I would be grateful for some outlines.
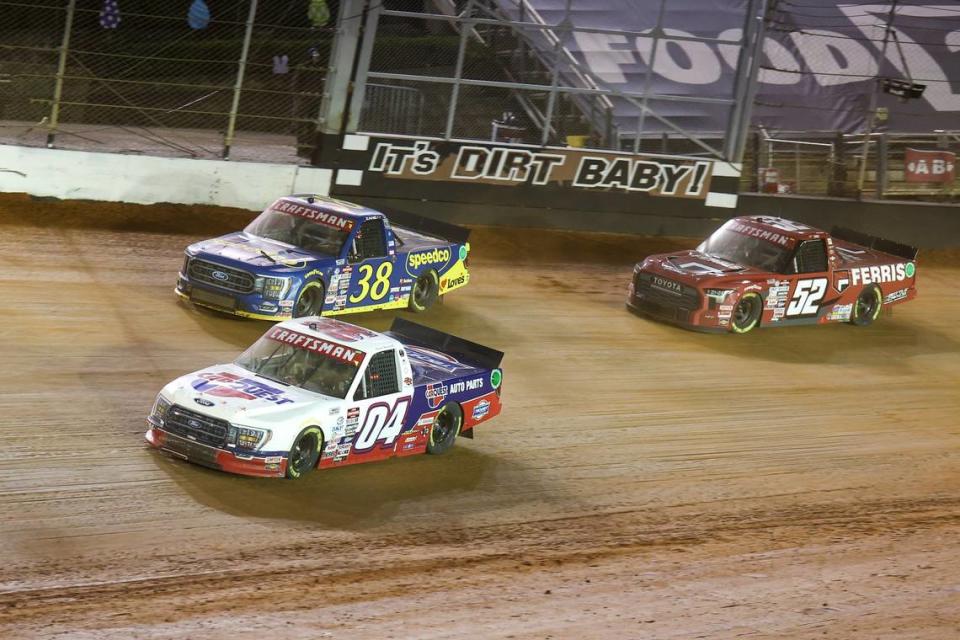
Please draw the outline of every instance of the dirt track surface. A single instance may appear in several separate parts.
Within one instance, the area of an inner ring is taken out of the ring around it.
[[[505,351],[504,413],[445,456],[409,458],[317,473],[298,483],[233,477],[166,458],[143,447],[144,419],[159,387],[177,375],[233,357],[268,326],[199,312],[178,304],[172,291],[183,245],[246,215],[234,212],[214,221],[186,208],[127,208],[5,200],[0,203],[0,358],[0,638],[361,638],[960,638],[960,356],[957,255],[940,254],[919,262],[920,297],[867,329],[839,326],[762,330],[746,336],[695,334],[634,317],[622,305],[633,260],[684,242],[478,229],[473,238],[472,283],[419,320]],[[360,324],[383,330],[393,313],[352,316]]]

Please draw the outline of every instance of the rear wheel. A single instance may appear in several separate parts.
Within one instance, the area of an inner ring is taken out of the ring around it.
[[[427,450],[430,454],[439,455],[444,453],[452,447],[463,424],[463,414],[460,405],[455,402],[448,402],[440,411],[434,419],[431,429]]]
[[[439,280],[437,272],[431,269],[421,274],[418,278],[414,286],[410,296],[409,307],[410,310],[417,313],[425,311],[436,302],[439,292]]]
[[[851,324],[859,326],[866,326],[872,324],[879,316],[882,305],[882,293],[879,287],[875,285],[869,285],[862,290],[852,308],[850,319]]]
[[[744,333],[748,332],[757,326],[759,322],[762,309],[762,298],[755,292],[750,292],[743,295],[734,308],[731,320],[731,330],[736,333]]]
[[[319,460],[323,443],[323,436],[321,430],[317,427],[308,427],[298,435],[288,455],[287,460],[286,477],[293,479],[300,478],[316,467]]]
[[[293,309],[293,317],[321,316],[325,295],[325,290],[324,285],[320,282],[311,282],[302,289]]]

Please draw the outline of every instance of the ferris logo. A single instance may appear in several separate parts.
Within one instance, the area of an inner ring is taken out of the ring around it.
[[[861,284],[865,285],[875,283],[884,283],[904,280],[913,277],[915,273],[915,265],[912,263],[899,263],[895,265],[887,265],[864,267],[860,267],[851,269],[851,284],[856,285]]]
[[[450,260],[451,254],[450,249],[444,249],[436,248],[432,250],[420,253],[413,253],[408,256],[408,268],[417,269],[426,265],[446,264]]]
[[[659,288],[678,293],[682,292],[682,284],[657,276],[653,276],[653,285]]]

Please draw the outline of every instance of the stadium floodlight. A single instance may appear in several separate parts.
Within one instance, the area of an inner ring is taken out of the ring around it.
[[[887,78],[882,78],[881,85],[883,92],[900,97],[902,101],[921,98],[927,85],[906,81]]]

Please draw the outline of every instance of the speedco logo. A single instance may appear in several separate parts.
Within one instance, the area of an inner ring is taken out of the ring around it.
[[[653,280],[653,285],[659,288],[668,290],[677,293],[682,293],[682,284],[663,278],[654,275]]]
[[[859,267],[851,269],[851,277],[853,285],[863,284],[882,283],[901,281],[914,276],[915,272],[915,266],[912,262],[866,267]]]
[[[408,256],[408,267],[411,269],[418,269],[427,265],[445,264],[451,259],[451,252],[449,248],[440,249],[436,248],[431,251],[413,253]]]

